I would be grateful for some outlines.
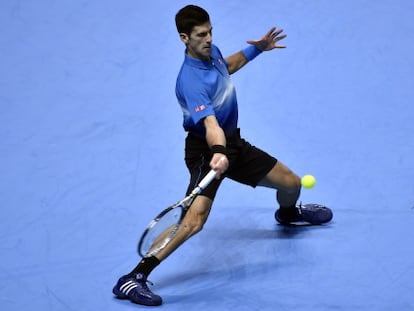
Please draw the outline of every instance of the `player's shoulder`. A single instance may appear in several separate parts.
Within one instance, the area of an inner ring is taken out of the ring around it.
[[[203,74],[205,70],[201,70],[195,67],[183,64],[178,74],[176,81],[176,92],[183,93],[189,93],[187,92],[194,93],[201,92],[205,87],[205,82],[203,78]]]

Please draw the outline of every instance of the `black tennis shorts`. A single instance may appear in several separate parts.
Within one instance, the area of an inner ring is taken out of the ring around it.
[[[238,128],[235,133],[226,137],[227,143],[227,157],[229,161],[229,167],[222,178],[213,180],[200,194],[208,197],[213,200],[221,183],[224,178],[229,178],[240,183],[254,187],[264,178],[277,162],[277,159],[267,153],[252,145],[240,136],[240,131]],[[185,161],[190,174],[190,181],[187,190],[187,196],[191,192],[202,179],[211,169],[209,165],[212,155],[211,151],[205,139],[201,138],[189,133],[186,138],[185,145]]]

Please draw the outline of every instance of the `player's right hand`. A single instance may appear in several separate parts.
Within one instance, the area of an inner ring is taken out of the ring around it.
[[[229,162],[226,155],[219,153],[214,153],[214,154],[210,162],[210,166],[215,172],[216,170],[216,177],[217,179],[221,178],[221,176],[227,169],[229,165]]]

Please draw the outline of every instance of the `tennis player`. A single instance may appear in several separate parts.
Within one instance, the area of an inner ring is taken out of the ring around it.
[[[172,242],[154,256],[143,258],[140,262],[129,274],[122,276],[114,287],[113,292],[118,298],[131,300],[132,302],[144,305],[162,305],[161,297],[151,292],[147,285],[147,277],[155,267],[185,241],[201,230],[207,219],[217,191],[224,178],[228,178],[240,183],[254,187],[261,186],[276,189],[276,199],[279,207],[276,212],[276,220],[283,224],[290,224],[299,221],[317,225],[323,224],[332,220],[332,211],[325,206],[308,204],[301,206],[296,206],[301,187],[300,178],[279,160],[251,144],[241,137],[238,125],[238,109],[235,88],[230,76],[265,51],[286,48],[278,43],[286,37],[282,29],[271,28],[261,39],[247,41],[249,46],[224,59],[218,47],[212,43],[212,27],[208,13],[202,8],[189,4],[176,14],[176,25],[181,40],[185,46],[185,57],[176,82],[176,95],[183,114],[183,127],[188,134],[185,141],[185,161],[190,174],[190,179],[187,191],[187,196],[212,167],[217,173],[216,178],[193,202]]]

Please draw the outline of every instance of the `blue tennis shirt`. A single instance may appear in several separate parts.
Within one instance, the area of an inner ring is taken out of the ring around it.
[[[205,61],[192,58],[186,54],[176,82],[176,95],[183,113],[183,126],[185,130],[201,137],[205,137],[205,128],[202,121],[206,116],[215,115],[221,128],[227,133],[231,133],[237,128],[238,114],[238,109],[235,88],[227,69],[225,61],[220,51],[216,46],[212,45],[211,56],[211,61]]]

